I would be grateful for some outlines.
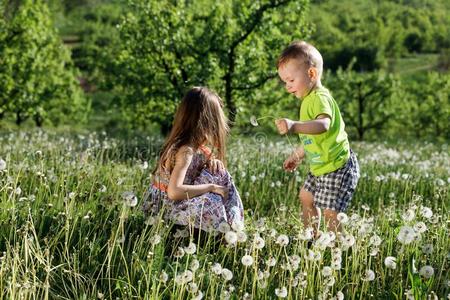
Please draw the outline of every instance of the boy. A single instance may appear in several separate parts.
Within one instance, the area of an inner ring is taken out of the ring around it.
[[[278,60],[277,67],[279,76],[284,83],[288,92],[301,99],[300,118],[298,122],[287,119],[279,119],[275,121],[279,133],[283,135],[288,133],[299,134],[303,146],[294,151],[284,162],[284,170],[293,171],[305,156],[310,165],[310,171],[300,192],[300,200],[302,204],[302,217],[305,228],[313,227],[317,236],[318,229],[312,219],[318,219],[320,225],[321,209],[323,209],[323,213],[328,229],[335,232],[340,230],[337,214],[344,211],[350,202],[359,178],[359,168],[356,156],[350,149],[344,123],[338,106],[328,90],[322,86],[321,79],[323,64],[322,56],[316,48],[302,40],[291,44],[284,50]]]

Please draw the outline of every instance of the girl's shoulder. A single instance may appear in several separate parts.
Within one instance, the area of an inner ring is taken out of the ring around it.
[[[176,156],[183,156],[183,157],[187,155],[193,155],[195,153],[195,149],[192,146],[188,145],[184,145],[177,149],[176,152]]]

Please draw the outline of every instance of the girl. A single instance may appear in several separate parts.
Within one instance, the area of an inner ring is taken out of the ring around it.
[[[154,180],[144,197],[144,213],[149,214],[156,214],[162,209],[165,218],[179,225],[191,225],[204,231],[217,230],[222,223],[243,222],[243,206],[238,192],[229,173],[225,169],[224,165],[225,157],[225,140],[229,130],[226,118],[222,109],[222,101],[218,95],[204,87],[194,87],[186,93],[177,110],[172,129],[163,146],[157,166],[154,173]],[[204,144],[211,144],[218,155],[213,155],[211,150]]]

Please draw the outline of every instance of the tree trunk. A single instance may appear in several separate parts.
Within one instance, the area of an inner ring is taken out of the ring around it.
[[[364,132],[363,116],[364,110],[364,97],[363,97],[361,89],[362,89],[362,83],[359,83],[358,86],[358,123],[357,127],[358,129],[359,140],[363,140]]]
[[[33,118],[37,127],[42,127],[42,125],[44,121],[44,120],[40,114],[35,114]]]
[[[21,113],[22,112],[18,111],[16,113],[16,125],[20,126],[23,121],[23,119],[21,115]]]
[[[227,72],[224,77],[225,83],[225,99],[226,105],[228,109],[229,115],[228,120],[229,118],[229,125],[231,129],[234,125],[236,119],[237,109],[232,97],[232,79],[234,72],[235,63],[234,58],[234,49],[232,49],[228,54],[228,68]]]

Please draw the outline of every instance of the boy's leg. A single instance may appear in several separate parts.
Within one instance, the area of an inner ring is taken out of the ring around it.
[[[338,212],[334,210],[330,209],[324,209],[324,213],[323,211],[325,223],[327,227],[328,230],[331,231],[336,232],[334,233],[340,232],[341,228],[340,226],[340,222],[338,221],[337,216]]]
[[[321,218],[320,210],[314,204],[314,198],[312,193],[308,191],[303,187],[300,191],[299,197],[302,207],[302,217],[304,228],[312,227],[314,231],[314,235],[316,236],[318,232],[318,224],[320,224],[320,216]]]

